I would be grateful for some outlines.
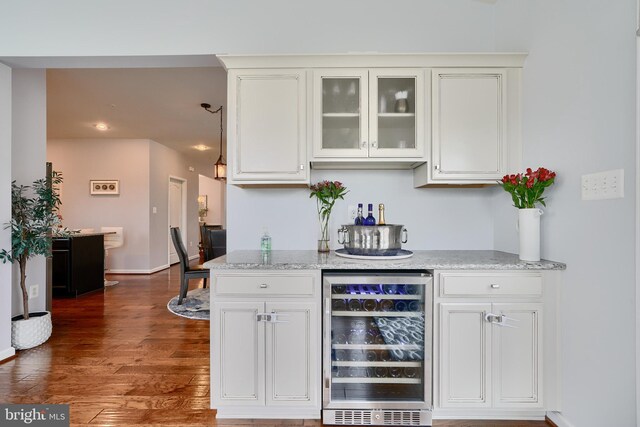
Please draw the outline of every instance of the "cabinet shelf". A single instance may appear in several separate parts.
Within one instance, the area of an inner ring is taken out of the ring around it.
[[[415,113],[378,113],[378,117],[381,118],[406,118],[415,117]]]
[[[388,294],[332,294],[331,299],[377,299],[402,300],[421,300],[422,296],[418,294],[409,295],[405,294],[400,295]]]
[[[355,118],[360,117],[360,113],[323,113],[322,116],[326,118]]]
[[[422,362],[408,361],[332,361],[332,366],[347,367],[422,367]]]
[[[333,383],[375,383],[398,384],[420,384],[422,381],[418,378],[371,378],[357,377],[349,378],[337,377],[333,377],[332,380]]]
[[[395,311],[332,311],[332,316],[355,317],[420,317],[424,316],[424,312],[415,312],[405,311],[401,312]]]
[[[420,346],[416,344],[375,344],[332,344],[332,349],[358,350],[392,350],[396,349],[405,350],[423,350],[425,346]]]

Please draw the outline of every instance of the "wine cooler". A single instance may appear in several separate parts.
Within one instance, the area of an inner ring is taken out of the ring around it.
[[[432,391],[432,277],[425,273],[368,273],[326,273],[323,277],[324,314],[323,337],[323,420],[324,424],[349,425],[431,425]]]

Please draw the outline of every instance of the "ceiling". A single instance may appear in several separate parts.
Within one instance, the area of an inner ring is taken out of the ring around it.
[[[202,67],[200,68],[52,69],[47,70],[47,138],[52,139],[88,139],[103,138],[150,139],[186,154],[190,157],[215,162],[219,154],[220,116],[208,113],[199,105],[204,102],[211,104],[214,110],[226,103],[226,73],[222,67]],[[97,131],[95,124],[104,121],[110,128],[106,131]],[[197,151],[192,147],[200,144],[208,145],[211,149],[204,151]]]

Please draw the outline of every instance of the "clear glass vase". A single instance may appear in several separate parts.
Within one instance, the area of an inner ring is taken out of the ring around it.
[[[320,227],[320,235],[318,241],[318,252],[330,252],[329,224],[330,214],[325,216],[319,215]]]

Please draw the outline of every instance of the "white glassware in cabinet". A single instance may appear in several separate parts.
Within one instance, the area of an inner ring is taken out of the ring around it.
[[[313,155],[316,161],[344,159],[397,159],[418,160],[424,157],[424,108],[426,93],[424,87],[424,70],[407,68],[405,69],[331,69],[314,71],[313,100]]]
[[[432,122],[431,161],[428,165],[428,181],[435,183],[494,183],[506,173],[509,157],[508,144],[516,145],[517,117],[510,117],[507,108],[508,92],[507,69],[432,69]],[[508,124],[514,128],[508,133]]]
[[[228,100],[229,112],[227,128],[228,132],[229,184],[308,184],[309,177],[307,153],[306,114],[306,78],[304,70],[294,69],[255,69],[251,70],[230,70],[228,74]]]
[[[485,314],[491,310],[491,304],[457,303],[442,303],[439,308],[440,316],[440,407],[445,408],[461,407],[468,408],[482,408],[491,406],[490,386],[491,360],[491,325],[485,321]]]

